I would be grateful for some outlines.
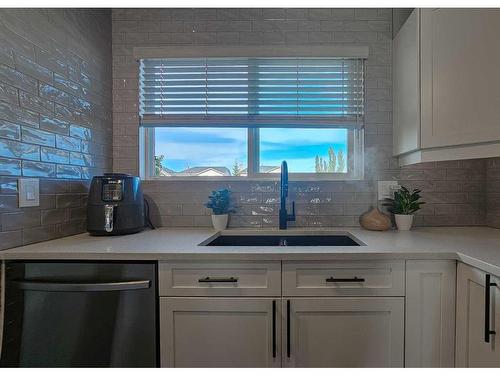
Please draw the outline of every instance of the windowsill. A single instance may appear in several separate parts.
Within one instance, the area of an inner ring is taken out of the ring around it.
[[[164,177],[151,177],[145,178],[141,177],[141,180],[146,181],[178,182],[204,182],[222,182],[226,183],[233,182],[242,182],[246,181],[250,182],[261,181],[280,181],[280,176],[279,174],[275,176],[238,177]],[[298,182],[322,182],[326,181],[333,182],[341,182],[364,181],[364,177],[354,178],[342,178],[331,176],[332,177],[324,176],[309,176],[311,177],[303,176],[295,176],[292,174],[289,175],[289,181]]]

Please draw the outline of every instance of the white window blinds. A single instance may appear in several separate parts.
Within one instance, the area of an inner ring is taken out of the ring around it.
[[[171,58],[167,59],[140,59],[140,117],[143,125],[151,124],[155,126],[192,123],[248,126],[253,124],[257,126],[276,126],[276,124],[357,127],[363,126],[364,102],[364,60],[343,58],[192,58],[188,59]]]

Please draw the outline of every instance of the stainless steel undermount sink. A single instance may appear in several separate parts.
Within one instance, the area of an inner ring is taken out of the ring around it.
[[[246,234],[242,233],[234,234],[222,232],[208,239],[200,244],[202,246],[360,246],[364,244],[349,233],[325,233],[319,234],[297,233],[286,233],[260,234],[256,233]]]

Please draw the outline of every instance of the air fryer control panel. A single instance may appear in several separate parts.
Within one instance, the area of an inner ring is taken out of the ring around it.
[[[104,180],[102,187],[102,200],[108,202],[112,202],[121,201],[123,198],[123,180],[120,179],[116,180],[109,179],[111,180]]]

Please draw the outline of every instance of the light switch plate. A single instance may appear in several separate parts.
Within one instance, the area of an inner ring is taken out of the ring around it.
[[[19,207],[32,207],[39,206],[39,179],[35,178],[19,178],[18,181]]]
[[[398,181],[378,181],[378,200],[382,200],[390,198],[393,198],[393,192],[400,187],[398,183]]]

